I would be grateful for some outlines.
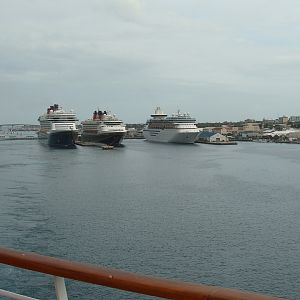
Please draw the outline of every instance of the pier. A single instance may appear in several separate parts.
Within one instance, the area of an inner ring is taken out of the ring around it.
[[[35,140],[38,138],[37,135],[37,131],[39,127],[39,126],[35,125],[23,124],[4,124],[0,125],[0,141],[24,140]]]

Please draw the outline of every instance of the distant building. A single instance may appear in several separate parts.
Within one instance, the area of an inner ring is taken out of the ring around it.
[[[243,127],[242,131],[245,132],[260,132],[261,130],[259,124],[260,123],[251,123],[247,122],[243,124]]]
[[[287,124],[289,120],[290,119],[286,116],[281,116],[283,117],[279,117],[278,120],[279,124]]]
[[[239,131],[239,127],[235,126],[227,125],[221,125],[223,126],[215,127],[207,127],[203,128],[203,131],[208,132],[221,133],[219,134],[226,135],[231,135],[237,133]]]
[[[125,139],[142,139],[144,138],[142,130],[138,130],[135,128],[128,128],[126,133],[125,135]]]
[[[278,130],[282,131],[288,129],[290,126],[286,124],[283,124],[279,123],[281,124],[277,124],[273,127],[277,130]]]
[[[223,130],[221,130],[223,131],[219,133],[223,134],[230,135],[235,135],[239,132],[239,128],[238,126],[226,125],[222,125]]]
[[[276,120],[270,119],[263,119],[262,123],[262,127],[265,128],[273,128],[276,123]]]
[[[293,123],[297,122],[300,122],[300,116],[292,116],[289,118],[289,122]]]
[[[256,123],[256,120],[252,119],[247,119],[243,122],[246,123]]]
[[[228,131],[226,127],[224,126],[220,126],[222,127],[214,127],[212,130],[212,132],[217,133],[224,134],[228,134]]]
[[[1,125],[0,126],[0,131],[38,131],[40,129],[40,125],[24,124],[3,124]]]
[[[232,134],[237,134],[239,131],[239,127],[237,126],[232,126],[231,128]]]
[[[213,132],[213,131],[215,127],[204,127],[203,130],[205,132]]]

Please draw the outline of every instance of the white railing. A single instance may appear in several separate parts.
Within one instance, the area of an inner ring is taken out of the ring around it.
[[[64,278],[55,276],[54,279],[54,283],[56,294],[56,299],[59,300],[68,300],[67,292],[66,289],[65,282]],[[8,291],[0,289],[0,296],[2,296],[15,300],[38,300],[38,299],[22,295]]]

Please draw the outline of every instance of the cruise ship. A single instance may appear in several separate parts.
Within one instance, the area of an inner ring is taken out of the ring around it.
[[[48,107],[47,112],[39,117],[38,120],[40,123],[40,129],[38,133],[38,137],[40,141],[45,142],[51,147],[64,148],[75,148],[75,142],[78,135],[78,131],[76,127],[76,123],[78,120],[74,112],[65,112],[57,103],[52,106]]]
[[[194,143],[199,133],[199,130],[196,125],[196,120],[189,115],[189,113],[180,113],[180,111],[169,116],[169,117],[161,111],[160,107],[157,107],[154,114],[151,115],[151,119],[147,121],[143,133],[146,140],[154,142],[179,143],[186,143],[190,144]]]
[[[105,144],[111,146],[120,146],[124,137],[126,130],[125,126],[122,121],[118,119],[115,115],[113,115],[107,111],[95,110],[93,114],[92,119],[84,120],[86,121],[81,122],[82,126],[81,133],[81,142],[85,143],[87,142]]]

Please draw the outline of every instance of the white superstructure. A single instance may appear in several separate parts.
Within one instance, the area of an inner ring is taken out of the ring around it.
[[[152,119],[148,120],[146,125],[143,131],[144,136],[146,140],[156,142],[181,143],[194,143],[196,138],[199,134],[199,130],[196,125],[196,120],[191,117],[189,113],[180,113],[180,111],[169,116],[169,117],[161,111],[160,107],[157,107],[154,114],[151,115]]]
[[[76,123],[78,120],[74,112],[65,112],[57,103],[47,109],[47,112],[39,117],[38,120],[40,123],[40,130],[38,134],[39,139],[47,139],[49,146],[64,146],[62,147],[74,146],[78,133],[78,131],[76,127]]]

